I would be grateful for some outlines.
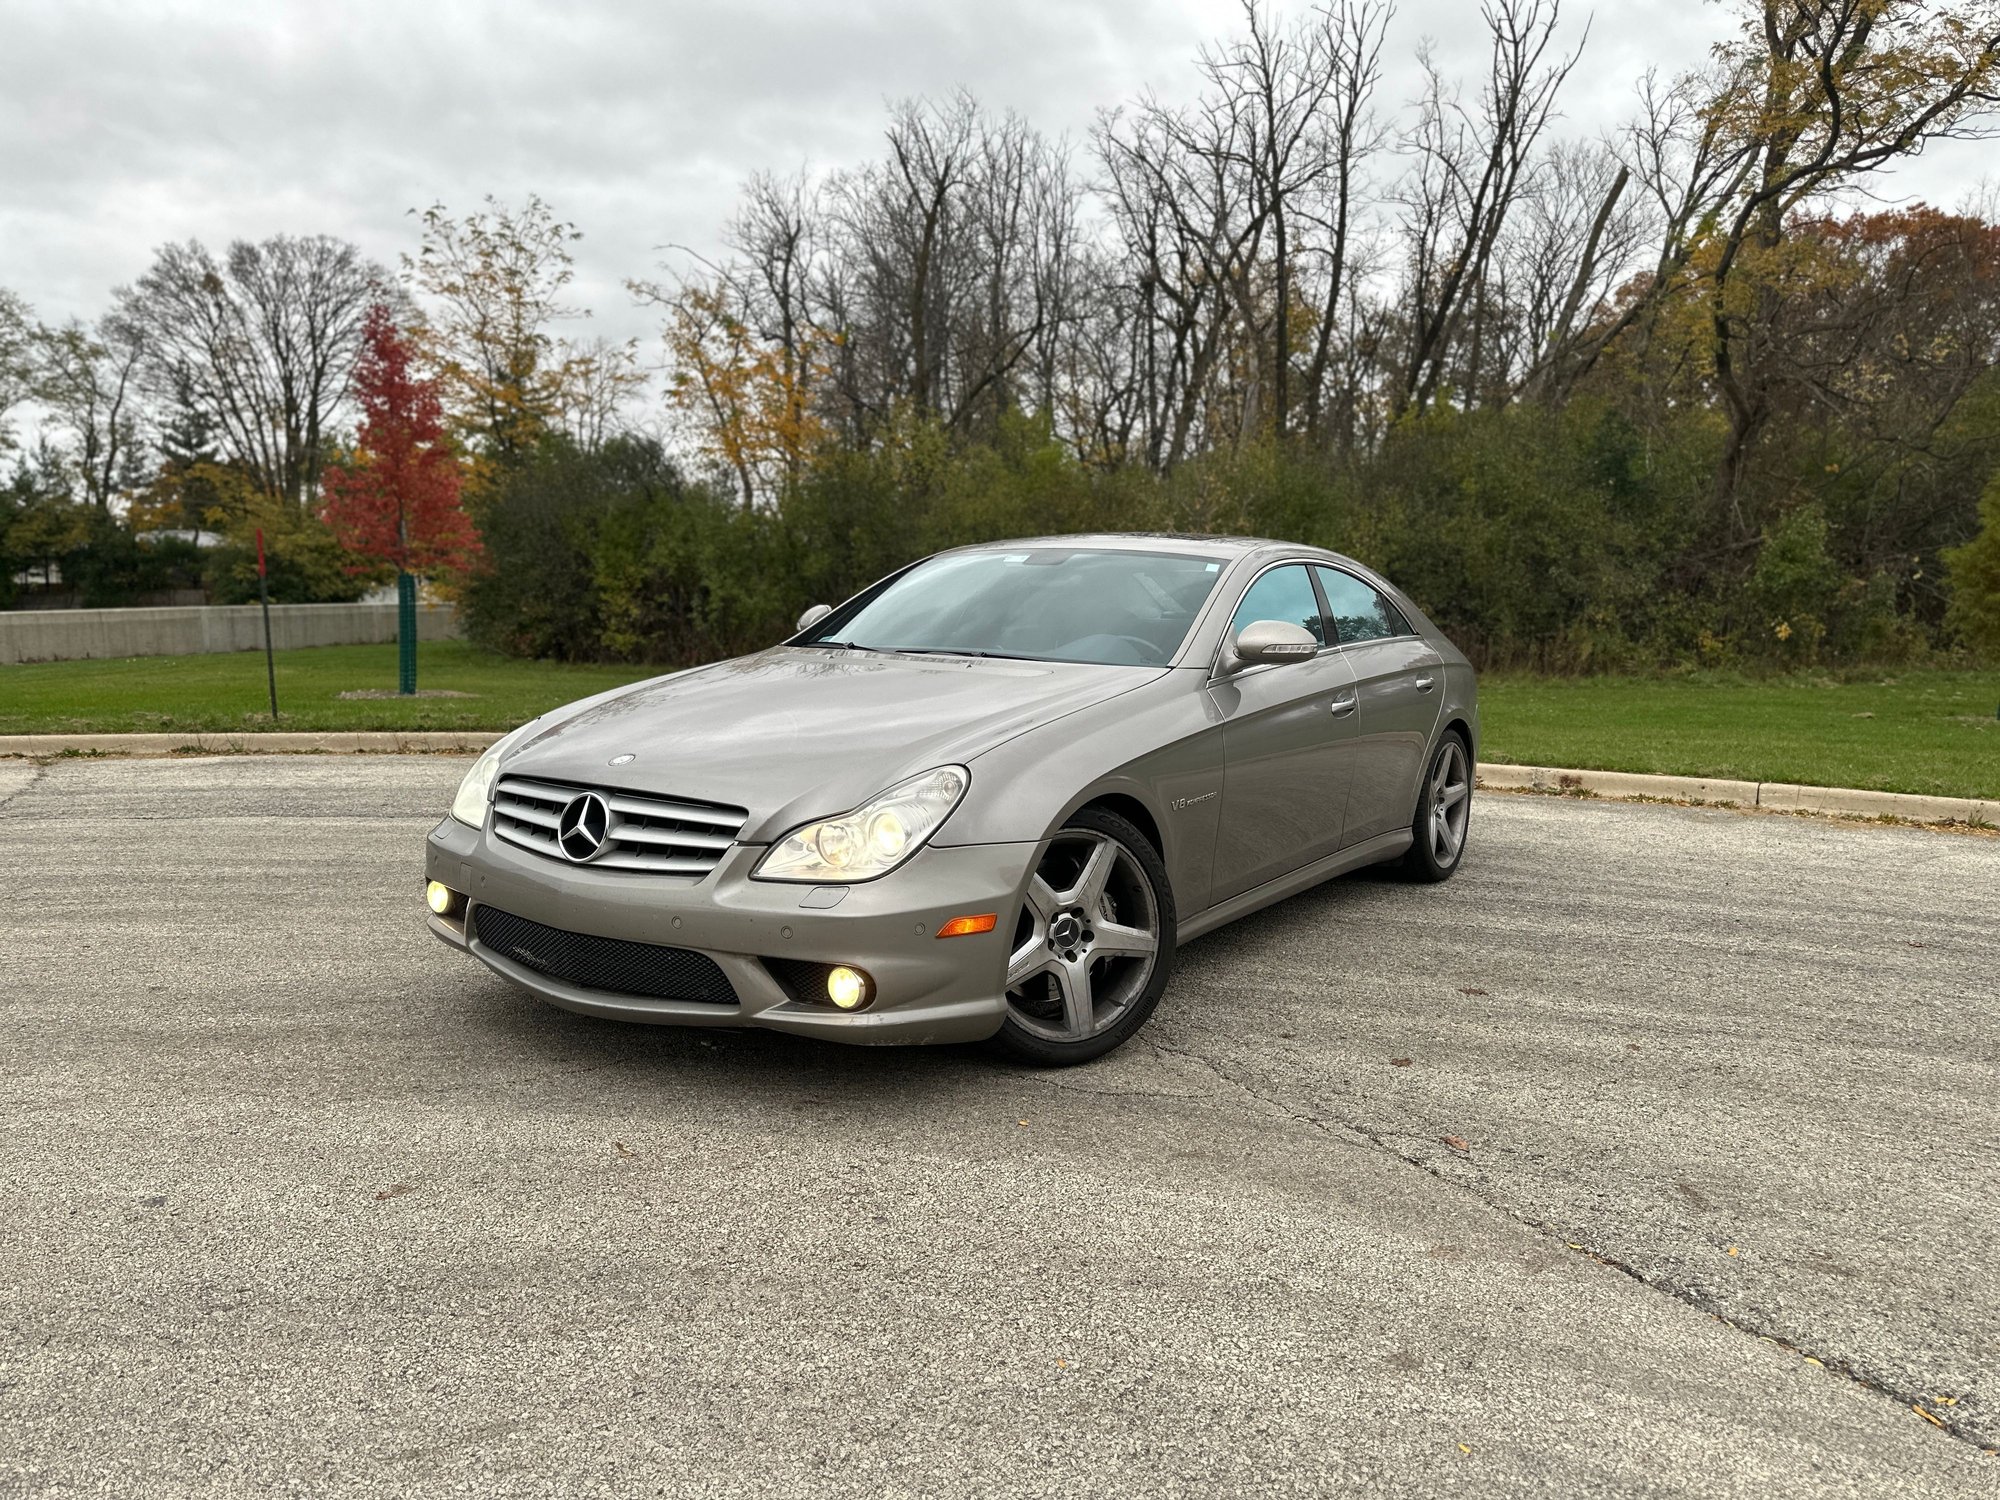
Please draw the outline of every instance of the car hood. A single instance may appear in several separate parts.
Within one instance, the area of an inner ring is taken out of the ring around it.
[[[529,731],[503,762],[502,772],[742,806],[751,812],[741,836],[745,842],[766,843],[802,821],[850,810],[897,781],[942,764],[961,764],[1024,731],[1142,686],[1162,675],[1159,669],[930,656],[901,656],[832,649],[784,647],[624,687],[556,713]]]

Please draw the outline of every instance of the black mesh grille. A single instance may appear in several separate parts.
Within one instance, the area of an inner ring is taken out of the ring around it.
[[[554,928],[481,904],[473,909],[476,940],[496,953],[547,976],[583,988],[625,995],[726,1005],[739,1003],[723,970],[708,956],[683,949],[574,933]]]
[[[795,1002],[828,1005],[827,978],[834,965],[812,961],[767,957],[762,961],[788,997]]]

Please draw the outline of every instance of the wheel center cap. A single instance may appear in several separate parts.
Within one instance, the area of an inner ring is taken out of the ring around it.
[[[1067,949],[1075,947],[1081,939],[1083,931],[1082,925],[1074,913],[1064,912],[1056,917],[1050,924],[1050,939],[1057,948]]]

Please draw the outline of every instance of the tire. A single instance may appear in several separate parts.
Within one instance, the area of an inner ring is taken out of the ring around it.
[[[1402,858],[1401,869],[1409,879],[1422,883],[1440,883],[1450,879],[1462,862],[1468,837],[1474,775],[1469,749],[1463,736],[1455,728],[1441,737],[1418,788],[1417,803],[1412,824],[1413,845]]]
[[[1066,1067],[1088,1062],[1117,1048],[1147,1023],[1170,977],[1174,958],[1175,906],[1163,859],[1148,839],[1131,822],[1102,808],[1086,807],[1072,816],[1048,842],[1034,872],[1017,920],[1007,977],[1007,1016],[993,1044],[1012,1060],[1040,1067]]]

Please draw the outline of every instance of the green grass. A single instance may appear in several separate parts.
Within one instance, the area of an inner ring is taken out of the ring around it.
[[[1557,680],[1495,674],[1482,680],[1483,759],[1526,764],[1843,786],[1948,795],[2000,798],[2000,671],[1901,671],[1756,679],[1714,675]],[[394,646],[336,647],[280,653],[276,661],[283,730],[507,729],[562,703],[650,674],[644,667],[569,666],[507,659],[460,642],[438,642],[420,649],[419,686],[473,695],[409,700],[342,700],[343,690],[395,688]],[[0,733],[251,731],[270,728],[262,654],[237,654],[0,666]]]
[[[1482,759],[1509,763],[1848,787],[1964,797],[2000,797],[2000,672],[1913,670],[1836,676],[1808,674],[1761,680],[1722,676],[1555,679],[1492,675],[1481,682]]]
[[[275,654],[280,721],[270,719],[264,657],[261,652],[0,665],[0,734],[292,730],[505,730],[569,701],[658,672],[658,668],[582,666],[512,660],[458,641],[425,643],[419,647],[418,688],[466,693],[473,696],[377,700],[342,700],[343,690],[396,690],[398,653],[394,645],[305,648]]]

